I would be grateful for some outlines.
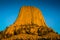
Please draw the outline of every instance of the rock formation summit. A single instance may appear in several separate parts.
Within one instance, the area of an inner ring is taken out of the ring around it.
[[[36,24],[40,26],[46,26],[44,20],[44,19],[40,10],[37,8],[29,6],[23,6],[21,9],[17,19],[15,23],[16,25],[20,25],[31,24]]]
[[[2,37],[2,40],[60,40],[60,36],[55,32],[53,31],[55,30],[53,30],[47,26],[41,12],[38,8],[31,6],[23,6],[20,10],[20,11],[17,18],[15,22],[6,29],[3,34],[1,32],[1,35],[0,40]],[[3,35],[4,35],[4,36],[3,37]]]

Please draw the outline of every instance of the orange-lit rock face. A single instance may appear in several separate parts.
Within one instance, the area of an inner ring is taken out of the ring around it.
[[[21,40],[19,39],[24,40],[58,40],[60,37],[58,34],[57,34],[51,29],[47,27],[44,21],[44,19],[40,10],[34,7],[28,6],[23,6],[21,9],[19,14],[18,17],[14,23],[15,24],[10,25],[9,28],[7,28],[4,32],[6,33],[2,34],[2,35],[0,33],[1,37],[0,36],[0,40],[2,36],[3,38],[2,40],[15,40],[13,39],[17,40]],[[4,37],[3,36],[4,34]]]
[[[31,25],[32,27],[36,27],[32,25],[36,25],[35,24],[40,27],[41,26],[46,27],[46,23],[45,25],[44,19],[40,10],[34,7],[28,6],[23,6],[21,9],[19,14],[18,17],[14,23],[15,24],[13,24],[7,29],[6,34],[10,33],[8,34],[14,34],[14,29],[16,31],[17,30],[21,27],[23,27],[18,25]],[[35,29],[34,28],[34,30],[35,30]]]
[[[45,26],[45,24],[44,19],[40,10],[34,7],[28,6],[23,6],[20,11],[19,15],[15,23],[15,24],[19,25],[23,24],[21,25],[30,24],[36,24],[40,26]]]

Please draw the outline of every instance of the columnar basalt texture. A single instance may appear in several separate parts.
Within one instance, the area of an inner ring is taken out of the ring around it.
[[[15,23],[16,25],[20,25],[31,24],[36,24],[40,26],[46,26],[44,20],[44,19],[41,12],[38,8],[29,6],[23,6],[21,9],[17,19]]]
[[[10,32],[14,33],[12,31],[16,30],[14,29],[16,28],[13,28],[15,25],[17,30],[19,25],[29,25],[27,24],[32,25],[37,24],[35,25],[46,27],[46,25],[43,17],[41,12],[38,8],[29,6],[23,6],[20,10],[18,17],[14,23],[15,24],[11,25],[10,29],[9,27],[6,33],[9,33],[7,32],[12,33]],[[17,25],[17,26],[16,26],[16,25]]]
[[[48,27],[47,26],[45,22],[41,12],[38,8],[31,6],[23,6],[20,10],[19,14],[15,22],[13,22],[15,23],[11,25],[2,33],[4,34],[0,33],[2,34],[0,38],[0,39],[4,40],[60,40],[59,37],[60,39],[60,36],[55,32],[53,32],[55,31]]]

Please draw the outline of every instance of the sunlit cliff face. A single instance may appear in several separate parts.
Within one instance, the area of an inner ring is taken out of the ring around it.
[[[15,23],[11,25],[10,28],[7,29],[6,34],[8,33],[12,34],[11,33],[13,34],[13,31],[19,29],[20,26],[18,25],[33,25],[37,24],[35,25],[46,27],[46,25],[43,17],[41,12],[38,8],[30,6],[23,6],[20,10],[19,14],[15,22],[13,22]],[[14,27],[15,27],[15,28],[14,29]]]
[[[26,40],[59,40],[60,36],[55,32],[53,32],[55,31],[50,28],[46,26],[48,25],[46,25],[44,19],[40,10],[35,7],[29,6],[23,6],[20,10],[19,14],[15,22],[13,22],[15,23],[11,25],[7,28],[6,29],[4,32],[0,32],[0,39],[5,40],[21,40],[19,39]]]
[[[41,11],[37,8],[29,6],[23,6],[20,10],[20,12],[16,21],[15,22],[16,25],[20,25],[31,24],[36,24],[40,26],[45,26],[44,18],[43,17]]]

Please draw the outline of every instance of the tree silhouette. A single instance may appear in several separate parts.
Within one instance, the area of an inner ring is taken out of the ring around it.
[[[27,34],[30,34],[30,28],[27,28],[26,31]]]
[[[42,34],[40,28],[38,28],[38,29],[37,33],[38,31],[38,36],[41,36]]]

